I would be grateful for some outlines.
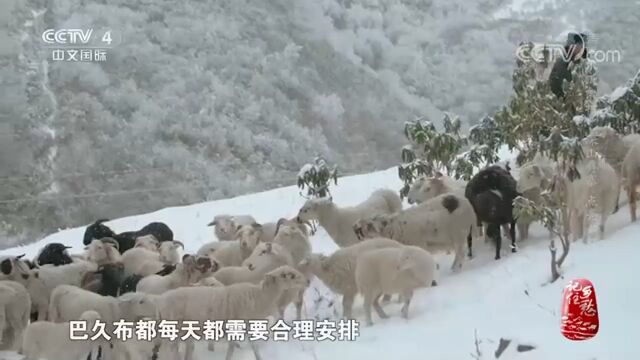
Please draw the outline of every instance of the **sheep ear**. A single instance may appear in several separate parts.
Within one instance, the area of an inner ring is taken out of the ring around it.
[[[258,230],[262,230],[263,228],[264,227],[260,224],[258,223],[254,223],[251,225],[254,229]]]
[[[215,226],[218,224],[217,220],[214,220],[210,222],[207,225],[208,227]]]
[[[276,276],[272,274],[267,274],[264,276],[264,280],[266,284],[275,284],[277,280],[277,276]]]
[[[94,224],[98,225],[103,223],[106,222],[110,221],[109,219],[103,218],[104,219],[100,219],[96,220]]]
[[[3,274],[8,275],[11,273],[13,267],[10,259],[6,259],[1,262],[0,263],[0,270]]]
[[[184,244],[180,241],[174,240],[172,241],[176,247],[180,247],[184,250],[185,248]],[[160,243],[158,243],[158,248],[160,245]]]

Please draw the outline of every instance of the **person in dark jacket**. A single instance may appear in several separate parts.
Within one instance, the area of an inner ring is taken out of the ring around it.
[[[552,92],[559,98],[564,99],[565,95],[562,86],[564,80],[570,82],[572,79],[570,67],[571,64],[576,63],[587,57],[587,49],[586,47],[587,35],[583,33],[576,33],[570,32],[567,37],[567,41],[564,47],[565,51],[565,56],[560,56],[555,62],[549,76],[549,84]]]

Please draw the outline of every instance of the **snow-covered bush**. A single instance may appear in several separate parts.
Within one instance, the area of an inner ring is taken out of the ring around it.
[[[306,197],[311,198],[321,198],[330,196],[330,192],[329,187],[332,180],[337,186],[338,171],[336,166],[330,166],[323,157],[316,157],[313,163],[307,163],[299,170],[297,184],[301,191],[306,189]]]

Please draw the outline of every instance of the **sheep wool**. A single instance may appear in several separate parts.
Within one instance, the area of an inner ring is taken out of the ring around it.
[[[368,199],[358,205],[349,207],[339,207],[330,199],[313,199],[306,201],[299,211],[297,218],[298,222],[307,222],[313,220],[318,220],[319,224],[324,228],[336,244],[341,247],[345,247],[357,243],[358,239],[353,231],[353,225],[359,218],[369,217],[379,214],[386,214],[393,213],[402,209],[402,203],[398,194],[394,191],[386,189],[380,189],[373,192]]]
[[[434,279],[437,265],[432,255],[424,249],[414,246],[403,246],[401,247],[378,249],[367,252],[358,258],[356,267],[355,276],[358,291],[363,295],[366,320],[368,325],[372,325],[371,312],[372,305],[381,318],[388,317],[379,304],[379,298],[384,294],[392,294],[397,293],[401,294],[404,302],[401,312],[403,318],[408,319],[408,311],[414,290],[431,286]]]
[[[329,256],[318,254],[312,254],[300,262],[297,268],[307,276],[313,275],[317,277],[333,292],[337,294],[343,295],[342,303],[343,307],[343,316],[347,318],[351,317],[354,299],[358,292],[355,280],[355,274],[356,262],[359,256],[371,250],[390,247],[400,247],[403,245],[398,242],[390,239],[378,237],[380,238],[371,238],[365,241],[343,248],[337,250]]]

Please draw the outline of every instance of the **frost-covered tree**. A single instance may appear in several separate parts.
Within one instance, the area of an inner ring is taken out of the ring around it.
[[[490,117],[484,118],[479,125],[473,127],[468,136],[461,133],[461,123],[460,118],[452,114],[445,113],[442,123],[444,131],[438,131],[433,123],[422,118],[405,124],[404,134],[410,143],[403,147],[401,155],[402,161],[398,168],[399,176],[404,185],[400,192],[402,197],[406,196],[413,181],[420,176],[433,176],[438,173],[460,179],[470,180],[476,167],[490,164],[497,160],[496,152],[501,140],[494,122]],[[463,152],[465,148],[469,149]]]
[[[537,203],[520,196],[514,199],[514,215],[517,217],[523,217],[540,221],[543,225],[551,234],[549,248],[551,256],[550,267],[551,265],[551,282],[555,282],[560,276],[559,269],[569,253],[570,247],[570,242],[568,234],[565,229],[568,225],[568,218],[565,209],[563,200],[555,194],[550,192],[544,192],[541,197],[543,199],[542,203]],[[559,258],[557,256],[556,237],[560,241],[562,248],[562,252]]]
[[[332,181],[337,186],[338,172],[337,166],[333,165],[334,166],[329,165],[323,157],[319,156],[314,159],[313,163],[307,163],[299,170],[297,184],[301,191],[306,190],[306,195],[302,195],[308,198],[322,198],[331,196],[330,187]]]
[[[514,149],[518,151],[517,163],[521,164],[531,159],[539,149],[541,140],[551,136],[551,130],[555,128],[563,136],[567,138],[580,139],[588,133],[590,126],[589,121],[578,121],[585,117],[589,117],[595,101],[595,93],[597,80],[595,68],[590,60],[584,60],[575,64],[571,70],[573,81],[563,84],[565,99],[560,99],[552,93],[547,80],[539,80],[536,74],[536,63],[532,61],[519,61],[513,75],[513,84],[514,94],[507,105],[500,109],[495,115],[496,126],[501,130],[504,141],[510,150]]]
[[[603,96],[597,100],[597,108],[592,117],[591,122],[597,126],[610,126],[622,134],[636,133],[640,131],[640,71],[638,71],[635,76],[628,81],[626,85],[616,88],[611,94]]]

